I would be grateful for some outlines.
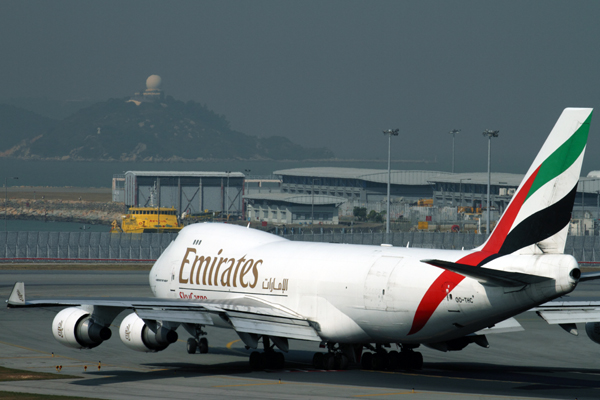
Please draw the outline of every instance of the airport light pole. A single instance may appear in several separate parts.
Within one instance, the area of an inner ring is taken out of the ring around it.
[[[486,229],[486,233],[489,237],[490,231],[490,197],[491,175],[491,137],[498,137],[499,130],[485,130],[483,133],[484,138],[486,135],[488,139],[488,172],[487,195],[487,212]]]
[[[462,197],[463,199],[462,192],[462,181],[468,181],[472,179],[470,178],[462,178],[460,179],[459,180],[459,188],[460,202],[459,206],[462,207]]]
[[[449,132],[452,136],[452,168],[451,172],[454,173],[455,171],[455,135],[461,131],[460,129],[454,129]]]
[[[229,179],[231,171],[226,171],[227,175],[227,179],[226,194],[226,201],[227,207],[226,211],[227,215],[227,222],[229,219],[229,211],[230,207],[229,200]]]
[[[316,180],[320,182],[322,180],[318,178],[312,178],[311,198],[311,225],[314,225],[314,184],[315,180]]]
[[[390,222],[390,201],[391,173],[391,140],[392,136],[398,136],[399,132],[399,129],[390,129],[383,131],[383,134],[388,136],[388,171],[387,194],[387,208],[386,213],[387,211],[386,220],[386,240],[389,244]]]
[[[7,210],[8,198],[7,194],[8,190],[7,189],[7,185],[8,179],[18,179],[18,177],[5,177],[5,208],[5,232],[7,231]]]

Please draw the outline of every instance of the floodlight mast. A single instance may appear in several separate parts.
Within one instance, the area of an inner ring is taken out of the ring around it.
[[[390,224],[390,197],[391,175],[391,136],[399,136],[399,129],[390,129],[383,131],[383,134],[388,136],[388,171],[387,194],[386,229],[386,242],[390,243],[389,242]]]
[[[483,133],[483,137],[488,136],[488,172],[487,195],[487,209],[486,234],[489,235],[490,233],[490,197],[491,175],[491,137],[498,137],[499,130],[488,130],[486,129]]]
[[[462,131],[459,129],[454,129],[449,132],[451,135],[452,133],[452,168],[451,172],[454,173],[455,171],[455,135]]]

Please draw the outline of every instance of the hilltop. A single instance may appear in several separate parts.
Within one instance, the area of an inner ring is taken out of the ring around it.
[[[260,138],[232,130],[226,118],[213,112],[205,106],[193,101],[183,102],[168,96],[152,102],[129,102],[125,99],[112,99],[86,107],[59,121],[43,117],[11,106],[1,106],[0,111],[11,108],[15,115],[12,130],[12,140],[0,141],[0,156],[6,156],[31,159],[126,161],[176,161],[218,159],[271,160],[333,159],[333,152],[324,148],[305,148],[283,137]],[[0,120],[0,139],[7,128],[4,120]],[[29,126],[33,121],[37,121],[37,125]]]

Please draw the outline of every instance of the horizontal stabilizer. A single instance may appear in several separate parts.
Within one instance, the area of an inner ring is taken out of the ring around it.
[[[474,333],[473,335],[484,335],[501,333],[505,333],[523,331],[524,329],[520,323],[516,319],[511,317],[505,320],[495,324],[494,326],[483,329]]]
[[[14,286],[7,302],[10,308],[11,305],[15,306],[24,305],[26,304],[25,299],[25,293],[24,282],[16,282]]]
[[[553,279],[547,277],[514,272],[503,271],[486,268],[467,265],[440,260],[429,259],[420,261],[422,262],[448,270],[476,280],[483,284],[504,287],[517,287],[537,283]]]

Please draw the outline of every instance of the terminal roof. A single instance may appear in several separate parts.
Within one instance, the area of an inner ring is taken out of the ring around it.
[[[352,168],[330,167],[313,167],[311,168],[299,168],[274,171],[274,175],[291,176],[296,176],[322,178],[331,178],[356,179],[379,183],[387,183],[388,179],[388,173],[387,169],[372,169]],[[391,170],[391,183],[398,185],[430,185],[430,178],[436,176],[453,175],[449,172],[419,170]]]

